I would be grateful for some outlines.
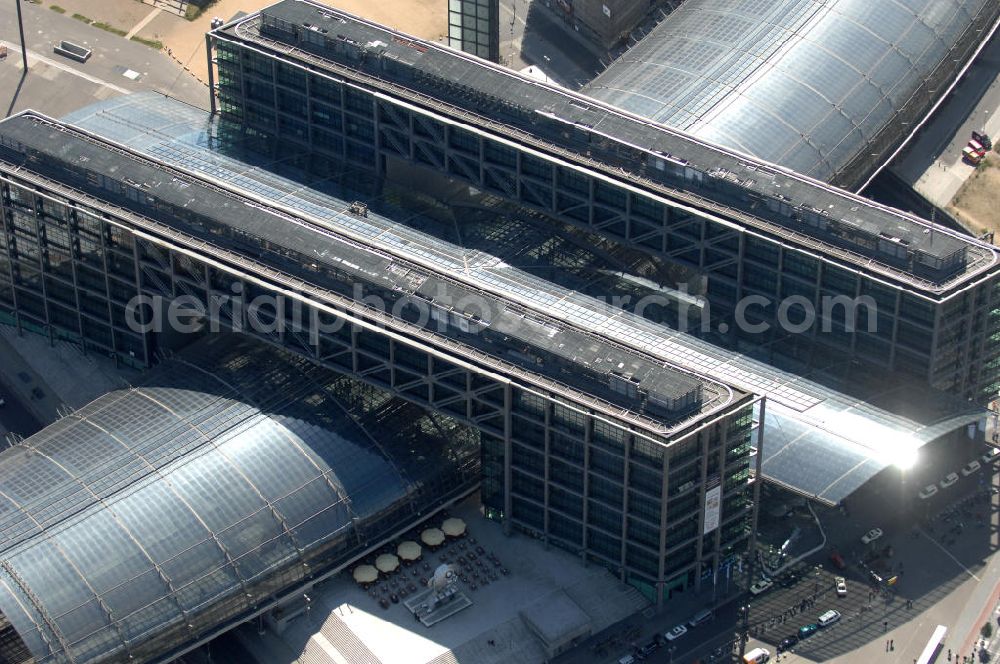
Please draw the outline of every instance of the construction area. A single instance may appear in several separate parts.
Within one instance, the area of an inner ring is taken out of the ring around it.
[[[1000,207],[1000,155],[993,153],[987,156],[964,183],[947,209],[969,230],[979,236],[993,231],[995,244],[1000,238],[1000,216],[997,212]]]

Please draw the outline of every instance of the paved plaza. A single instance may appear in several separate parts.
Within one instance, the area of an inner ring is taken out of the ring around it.
[[[476,545],[497,556],[510,573],[472,591],[467,584],[460,584],[463,592],[473,601],[472,606],[427,629],[399,602],[384,608],[353,581],[349,568],[310,594],[310,613],[294,621],[280,637],[267,630],[262,636],[250,626],[239,629],[239,639],[247,651],[257,653],[259,662],[317,664],[340,661],[336,652],[348,662],[376,661],[385,664],[461,663],[490,664],[522,663],[533,664],[544,660],[543,648],[518,615],[523,609],[562,590],[588,615],[594,633],[649,605],[638,591],[622,584],[601,566],[584,566],[580,559],[556,548],[546,550],[542,543],[520,534],[504,537],[500,525],[483,519],[476,500],[468,500],[451,513],[464,519],[469,527],[467,538],[476,539],[466,550]],[[459,553],[457,541],[436,554],[425,549],[423,560],[433,565],[440,564],[439,556]]]

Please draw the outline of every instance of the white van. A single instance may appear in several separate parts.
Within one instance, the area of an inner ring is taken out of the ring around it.
[[[820,627],[826,627],[840,620],[841,614],[835,610],[829,610],[819,616],[818,621],[817,621]]]
[[[764,648],[756,648],[744,654],[743,659],[744,664],[764,664],[770,660],[770,652]]]

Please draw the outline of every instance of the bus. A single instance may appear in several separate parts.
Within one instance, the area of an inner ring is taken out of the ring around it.
[[[947,632],[947,627],[942,625],[938,625],[932,635],[919,658],[916,660],[917,664],[929,664],[934,661],[938,653],[943,646],[943,640]]]

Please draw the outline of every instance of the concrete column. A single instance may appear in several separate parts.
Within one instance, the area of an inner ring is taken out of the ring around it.
[[[210,33],[206,33],[205,37],[206,45],[207,70],[208,74],[208,84],[210,100],[210,113],[213,115],[217,113],[217,109],[215,89],[215,77],[213,67],[213,61],[212,56],[213,46],[215,41]]]
[[[512,508],[512,469],[511,465],[512,449],[512,420],[513,390],[509,381],[504,388],[504,504],[503,529],[504,535],[510,535],[512,526],[511,522]]]

